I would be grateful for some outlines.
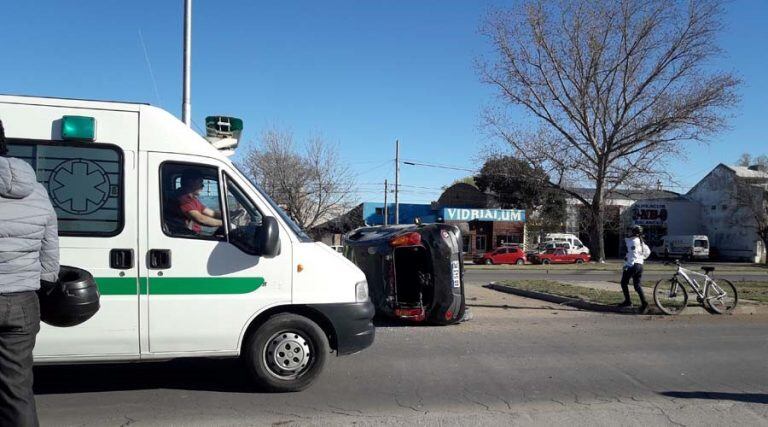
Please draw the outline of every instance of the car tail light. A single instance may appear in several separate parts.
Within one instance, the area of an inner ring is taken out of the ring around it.
[[[395,316],[400,318],[405,319],[416,321],[423,321],[425,318],[425,312],[424,308],[399,308],[394,311]]]
[[[453,314],[452,310],[449,309],[445,314],[445,319],[447,320],[451,320],[453,318]]]
[[[421,244],[421,237],[420,233],[416,232],[410,232],[395,237],[390,240],[390,245],[394,247],[405,246],[416,246]]]

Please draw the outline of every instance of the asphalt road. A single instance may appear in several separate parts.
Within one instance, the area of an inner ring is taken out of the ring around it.
[[[444,327],[380,327],[374,345],[358,355],[331,359],[325,373],[312,388],[297,394],[264,394],[253,390],[235,360],[193,360],[137,365],[98,365],[59,367],[41,367],[36,370],[36,392],[42,425],[338,425],[505,425],[516,424],[595,425],[665,425],[669,424],[768,425],[768,316],[704,316],[665,317],[588,313],[483,289],[476,280],[468,286],[468,298],[475,319],[459,325]]]
[[[621,277],[620,272],[586,270],[582,271],[576,270],[535,270],[513,269],[478,269],[468,268],[465,275],[468,281],[487,283],[493,281],[535,279],[543,279],[573,281],[619,281]],[[768,273],[760,273],[716,272],[715,277],[725,278],[734,282],[745,281],[755,281],[768,282]],[[670,277],[672,272],[646,271],[643,275],[644,280],[657,280]]]

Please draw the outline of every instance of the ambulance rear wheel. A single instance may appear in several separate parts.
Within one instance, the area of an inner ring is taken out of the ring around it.
[[[317,324],[303,316],[288,313],[273,315],[248,338],[243,356],[253,378],[258,386],[266,391],[279,392],[288,392],[299,391],[309,387],[322,371],[330,351],[328,340],[324,332]]]

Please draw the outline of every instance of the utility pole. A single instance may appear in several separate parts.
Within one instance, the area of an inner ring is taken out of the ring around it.
[[[383,225],[386,226],[388,225],[388,203],[387,199],[388,187],[388,183],[387,179],[385,179],[384,184],[384,216]]]
[[[182,121],[189,127],[191,127],[190,83],[191,65],[191,22],[192,0],[185,0],[184,5],[184,30],[183,53],[183,92],[182,115]]]
[[[396,144],[395,171],[395,206],[394,223],[399,226],[399,176],[400,172],[399,151],[399,140],[396,140]]]

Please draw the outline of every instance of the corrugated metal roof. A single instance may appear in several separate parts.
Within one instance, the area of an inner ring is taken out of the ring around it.
[[[741,178],[762,179],[768,179],[768,172],[765,172],[751,169],[747,167],[742,166],[724,165],[728,168],[734,172],[737,176]]]

